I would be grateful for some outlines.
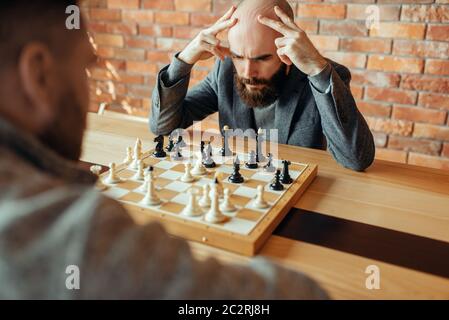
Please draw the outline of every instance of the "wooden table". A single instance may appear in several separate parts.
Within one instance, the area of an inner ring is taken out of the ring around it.
[[[294,161],[319,164],[318,176],[263,248],[260,255],[271,258],[280,264],[306,273],[315,279],[336,299],[449,299],[449,172],[377,160],[365,173],[353,172],[338,165],[327,152],[282,145],[278,150],[283,157]],[[153,146],[154,135],[150,132],[146,123],[89,114],[89,128],[86,134],[82,160],[106,165],[111,162],[119,162],[124,158],[126,146],[133,146],[137,136],[142,139],[144,150]],[[213,256],[224,262],[245,262],[248,258],[196,243],[191,243],[192,250],[199,259]],[[376,265],[380,271],[380,289],[367,290],[365,283],[368,275],[365,271],[369,265]],[[215,127],[217,122],[205,119],[204,126]]]

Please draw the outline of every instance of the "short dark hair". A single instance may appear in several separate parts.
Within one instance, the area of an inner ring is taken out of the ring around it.
[[[65,22],[68,16],[66,13],[66,7],[73,5],[78,5],[78,1],[74,0],[35,0],[31,1],[23,0],[0,0],[0,69],[6,66],[17,63],[18,58],[24,46],[28,43],[34,41],[39,41],[46,44],[55,53],[63,53],[67,46],[63,45],[68,41],[62,41],[60,36],[68,31],[65,26]]]

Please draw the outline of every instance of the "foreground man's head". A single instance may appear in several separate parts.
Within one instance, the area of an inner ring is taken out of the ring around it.
[[[0,84],[0,116],[22,130],[36,137],[44,144],[65,158],[76,161],[80,155],[83,135],[86,125],[86,115],[89,103],[89,91],[86,70],[96,60],[82,22],[80,30],[67,30],[66,25],[66,8],[71,5],[76,5],[78,1],[48,0],[27,1],[21,0],[0,1]]]

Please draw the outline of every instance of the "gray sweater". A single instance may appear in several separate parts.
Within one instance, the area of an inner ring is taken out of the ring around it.
[[[276,104],[274,128],[278,129],[278,143],[328,150],[341,165],[360,172],[370,166],[374,159],[375,149],[373,137],[365,120],[358,110],[349,86],[351,77],[349,69],[330,60],[329,69],[314,77],[309,77],[294,66],[290,70],[287,81]],[[171,64],[165,67],[159,72],[152,98],[152,111],[150,117],[150,128],[153,133],[167,135],[177,128],[185,128],[213,113],[218,111],[220,127],[227,125],[234,129],[257,129],[253,110],[247,107],[240,98],[234,86],[232,61],[229,57],[223,61],[217,60],[213,69],[204,80],[190,90],[188,88],[192,66],[183,62],[175,56]]]

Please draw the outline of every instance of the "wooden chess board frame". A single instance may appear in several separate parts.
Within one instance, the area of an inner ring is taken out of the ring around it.
[[[299,176],[294,181],[268,212],[248,235],[239,234],[231,231],[217,228],[207,224],[203,224],[183,218],[183,215],[174,216],[125,202],[121,202],[135,220],[142,224],[156,221],[162,224],[170,235],[188,240],[198,242],[229,251],[247,256],[252,256],[256,255],[266,241],[286,215],[298,200],[314,179],[318,172],[318,166],[313,164],[308,164],[298,163],[307,166]],[[116,166],[117,173],[128,168],[128,164],[123,163]],[[152,156],[153,150],[142,153],[142,160]],[[102,179],[107,176],[108,172],[99,175]]]

